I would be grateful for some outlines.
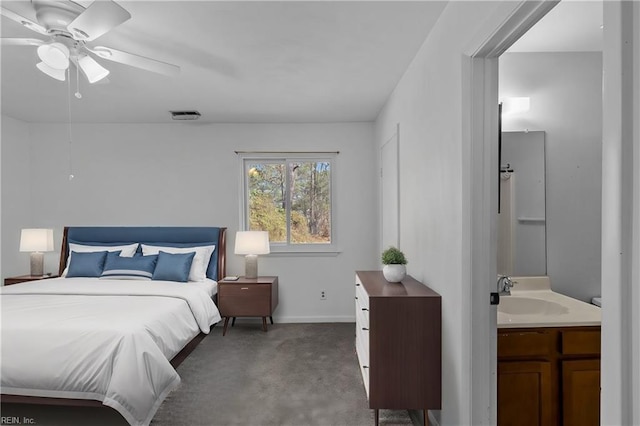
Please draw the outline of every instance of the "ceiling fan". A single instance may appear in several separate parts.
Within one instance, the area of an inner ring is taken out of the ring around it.
[[[54,79],[65,81],[66,70],[72,64],[82,71],[90,83],[94,83],[106,77],[110,72],[93,58],[95,57],[124,64],[169,76],[177,76],[181,70],[178,66],[103,46],[94,46],[89,44],[114,28],[131,18],[130,13],[112,0],[96,0],[86,8],[72,1],[32,0],[37,23],[1,6],[0,14],[35,32],[48,37],[47,41],[37,38],[0,38],[3,46],[37,46],[37,54],[41,61],[35,65],[40,70]]]

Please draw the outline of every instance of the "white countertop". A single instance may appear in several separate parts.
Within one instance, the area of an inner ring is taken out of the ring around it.
[[[501,303],[498,307],[498,328],[560,327],[573,326],[601,326],[601,308],[555,292],[551,290],[548,277],[513,277],[514,287],[511,291],[511,295],[500,296]],[[518,312],[518,306],[537,306],[529,312]],[[513,297],[511,301],[505,300]]]

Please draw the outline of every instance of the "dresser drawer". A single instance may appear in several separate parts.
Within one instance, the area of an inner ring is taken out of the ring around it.
[[[358,359],[359,367],[362,375],[367,397],[369,397],[369,356],[368,347],[365,349],[363,343],[358,334],[356,337],[356,351]]]
[[[370,334],[368,321],[364,320],[362,314],[356,314],[356,336],[362,346],[362,349],[366,350],[367,355],[369,351],[369,334]],[[368,360],[368,355],[366,359]]]
[[[365,309],[368,310],[369,308],[369,297],[364,288],[362,284],[356,282],[356,287],[355,296],[356,300],[360,306],[360,307]]]
[[[368,326],[369,322],[369,309],[362,306],[360,300],[356,300],[355,303],[356,319],[361,318],[361,321]]]
[[[238,284],[227,284],[219,287],[218,299],[219,303],[219,308],[221,315],[226,317],[249,316],[271,316],[271,285],[267,284],[252,284],[248,285]]]

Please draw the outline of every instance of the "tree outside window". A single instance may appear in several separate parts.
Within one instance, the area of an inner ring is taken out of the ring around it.
[[[332,169],[330,159],[259,159],[244,159],[246,199],[245,226],[248,230],[258,230],[269,231],[271,244],[289,245],[332,244],[331,175]]]

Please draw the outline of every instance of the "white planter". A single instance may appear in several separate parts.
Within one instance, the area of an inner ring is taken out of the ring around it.
[[[383,274],[385,278],[388,282],[400,282],[406,275],[406,265],[400,264],[391,264],[383,266]]]

